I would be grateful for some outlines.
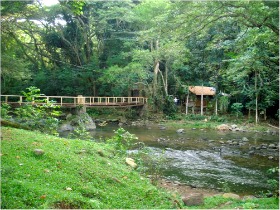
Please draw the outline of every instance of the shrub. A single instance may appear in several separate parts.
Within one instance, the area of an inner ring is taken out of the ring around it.
[[[236,116],[237,117],[244,115],[242,113],[243,106],[242,103],[233,103],[231,106],[232,111]]]
[[[61,115],[60,106],[55,106],[51,100],[50,102],[46,102],[42,105],[35,105],[27,104],[18,108],[16,108],[14,112],[16,116],[16,120],[22,124],[27,126],[33,130],[39,130],[39,131],[54,135],[58,135],[57,130],[57,126],[58,128],[59,121],[56,117],[60,116]],[[33,101],[38,102],[43,102],[37,98],[41,95],[40,93],[40,89],[32,86],[26,89],[29,91],[27,92],[22,91],[23,95],[26,96],[26,100],[30,102]]]
[[[186,120],[204,120],[205,118],[205,116],[201,115],[189,114],[191,115],[186,115]]]
[[[117,129],[119,130],[114,131],[115,134],[111,139],[107,140],[107,142],[114,145],[116,150],[121,153],[124,153],[133,145],[131,144],[139,138],[134,135],[135,134],[130,134],[129,132],[122,128]]]
[[[177,105],[174,103],[173,98],[174,97],[169,96],[165,98],[163,106],[163,113],[167,115],[168,116],[173,117],[177,111]]]
[[[11,108],[9,104],[4,103],[2,104],[1,105],[1,118],[6,119],[10,118],[10,117],[9,115],[10,111]]]

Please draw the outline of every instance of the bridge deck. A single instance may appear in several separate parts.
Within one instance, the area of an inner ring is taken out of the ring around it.
[[[1,102],[16,106],[18,106],[26,104],[35,104],[42,105],[48,103],[48,102],[52,102],[52,104],[61,106],[62,107],[75,107],[79,106],[90,107],[125,107],[138,106],[142,106],[147,103],[147,98],[141,97],[103,97],[79,96],[75,97],[71,96],[39,96],[31,102],[27,102],[26,98],[25,96],[17,95],[1,95]]]

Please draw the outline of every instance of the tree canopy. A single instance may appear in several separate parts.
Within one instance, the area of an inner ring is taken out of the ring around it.
[[[279,1],[197,1],[148,0],[138,1],[129,0],[113,1],[61,1],[56,5],[45,7],[37,1],[1,1],[1,70],[2,94],[19,94],[21,90],[33,85],[41,89],[45,94],[56,95],[125,96],[131,95],[131,90],[139,84],[144,84],[146,96],[151,98],[156,109],[162,109],[169,95],[178,96],[183,100],[187,93],[186,87],[192,85],[202,85],[215,87],[218,93],[223,92],[231,94],[231,103],[242,103],[246,110],[253,110],[261,112],[271,110],[272,115],[278,114],[279,96]]]

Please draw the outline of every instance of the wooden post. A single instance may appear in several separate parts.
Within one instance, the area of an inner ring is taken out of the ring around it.
[[[77,110],[77,113],[86,113],[85,99],[86,98],[81,95],[78,95],[77,102],[77,104],[82,106],[80,109],[79,107],[77,108],[81,110]]]
[[[192,107],[192,114],[194,114],[194,111],[196,103],[194,100],[194,103]]]
[[[22,102],[22,96],[20,96],[20,100],[19,103],[21,106]]]
[[[201,115],[203,115],[203,85],[202,87],[201,100]]]

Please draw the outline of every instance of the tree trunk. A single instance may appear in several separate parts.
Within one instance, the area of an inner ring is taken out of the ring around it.
[[[256,93],[255,97],[256,103],[255,104],[256,108],[255,117],[255,123],[258,124],[258,100],[257,85],[257,71],[255,71],[255,95]]]
[[[165,66],[165,92],[167,96],[168,94],[168,64],[166,61]]]
[[[188,114],[188,110],[189,100],[189,92],[186,99],[186,116]]]
[[[218,98],[216,94],[215,105],[215,115],[218,115]]]
[[[153,86],[153,95],[156,95],[157,91],[157,84],[158,86],[157,82],[158,72],[160,71],[159,66],[159,60],[157,57],[154,62],[154,71]],[[159,40],[156,40],[155,43],[155,50],[153,47],[153,45],[151,45],[151,51],[153,51],[153,48],[155,51],[158,51],[159,45]]]
[[[163,75],[161,71],[159,69],[159,72],[161,76],[164,88],[165,95],[168,96],[167,83],[165,82],[167,82]]]
[[[153,86],[153,95],[156,95],[157,89],[157,84],[158,86],[157,81],[157,80],[159,69],[159,62],[157,59],[154,64],[154,71]]]
[[[251,108],[249,108],[248,115],[249,120],[251,117]]]

